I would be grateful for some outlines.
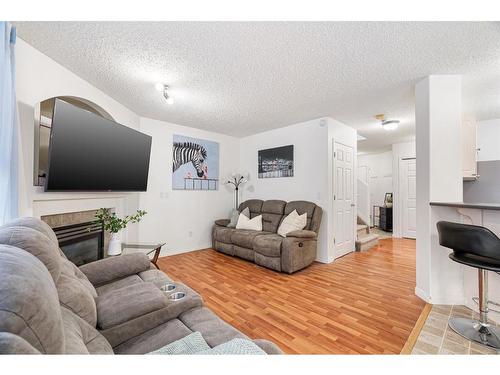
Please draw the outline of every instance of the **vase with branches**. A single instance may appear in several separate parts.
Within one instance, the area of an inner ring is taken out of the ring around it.
[[[95,217],[102,223],[105,230],[111,233],[111,238],[108,249],[108,255],[119,255],[121,252],[121,242],[120,231],[126,228],[129,223],[136,223],[140,222],[143,216],[147,214],[147,212],[143,210],[137,210],[135,214],[131,215],[128,215],[123,218],[118,217],[115,212],[110,212],[110,210],[105,208],[101,208],[96,212]]]

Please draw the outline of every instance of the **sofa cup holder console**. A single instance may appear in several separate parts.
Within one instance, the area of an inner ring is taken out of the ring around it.
[[[186,293],[184,292],[177,292],[170,294],[168,298],[172,301],[178,301],[186,297]]]
[[[169,293],[175,290],[176,289],[176,285],[172,283],[168,283],[164,285],[159,289],[163,292],[168,293]]]

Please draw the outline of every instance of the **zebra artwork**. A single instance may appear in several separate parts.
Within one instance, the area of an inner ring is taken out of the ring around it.
[[[182,165],[191,162],[196,171],[198,178],[204,177],[205,173],[205,166],[204,162],[207,157],[207,153],[206,149],[202,146],[198,144],[190,142],[174,142],[173,147],[173,173]]]
[[[219,144],[216,142],[200,139],[191,138],[186,136],[174,135],[173,139],[172,180],[172,188],[178,190],[218,190],[219,168]]]

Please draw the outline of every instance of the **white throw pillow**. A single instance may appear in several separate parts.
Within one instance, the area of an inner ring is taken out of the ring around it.
[[[244,214],[240,214],[239,216],[237,226],[236,224],[236,229],[245,229],[258,231],[262,231],[262,215],[257,216],[252,219],[248,218]]]
[[[283,237],[286,237],[288,233],[298,230],[304,229],[307,223],[307,214],[299,215],[295,209],[287,216],[283,220],[281,224],[278,229],[277,233]]]

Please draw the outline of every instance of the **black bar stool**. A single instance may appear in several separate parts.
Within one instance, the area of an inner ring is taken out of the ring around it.
[[[461,318],[453,318],[449,320],[449,325],[455,332],[468,339],[496,349],[500,349],[500,329],[492,326],[488,323],[488,307],[489,303],[488,296],[488,271],[500,272],[500,240],[496,235],[486,228],[479,226],[440,221],[437,224],[440,245],[450,248],[454,251],[448,256],[454,261],[478,269],[479,293],[479,321],[471,319]]]

